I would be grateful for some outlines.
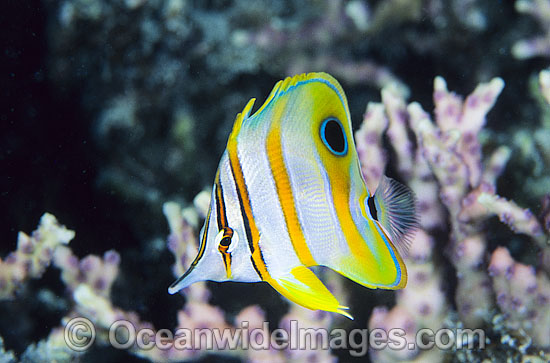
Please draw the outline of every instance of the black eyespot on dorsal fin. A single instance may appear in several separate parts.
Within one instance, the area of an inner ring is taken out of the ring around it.
[[[323,142],[330,152],[338,156],[342,156],[346,154],[348,149],[347,139],[345,133],[344,129],[341,123],[338,119],[333,117],[329,117],[322,122],[320,129],[320,136]]]

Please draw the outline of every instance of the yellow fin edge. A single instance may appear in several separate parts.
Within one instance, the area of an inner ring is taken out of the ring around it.
[[[272,281],[267,281],[281,294],[293,302],[312,310],[321,310],[335,312],[353,320],[352,315],[345,311],[349,308],[340,304],[334,296],[317,277],[311,270],[304,266],[299,266],[292,269],[291,272],[277,278],[271,278]]]
[[[236,119],[235,119],[232,131],[230,135],[230,139],[234,139],[239,133],[242,126],[243,121],[249,117],[252,108],[256,100],[257,99],[253,98],[251,99],[250,99],[241,112],[237,114]]]
[[[256,114],[260,113],[271,101],[281,93],[287,91],[291,87],[299,83],[310,79],[319,78],[329,79],[333,77],[325,73],[304,73],[292,77],[288,77],[283,80],[276,83],[273,89],[268,97],[261,107],[256,112]],[[249,116],[256,99],[257,98],[251,98],[241,112],[237,114],[230,137],[233,138],[237,136],[241,128],[243,123]]]
[[[339,93],[343,95],[344,93],[341,87],[337,81],[333,77],[326,73],[322,72],[312,72],[308,73],[304,73],[296,75],[291,77],[287,77],[283,80],[277,82],[269,95],[263,104],[256,112],[258,115],[271,101],[282,93],[288,91],[291,87],[295,86],[299,83],[307,81],[313,79],[323,79],[330,82],[337,89]]]

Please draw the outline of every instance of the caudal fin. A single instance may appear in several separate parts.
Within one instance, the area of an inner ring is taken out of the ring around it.
[[[392,242],[401,254],[407,255],[413,234],[419,224],[416,212],[416,199],[414,193],[409,188],[393,179],[383,176],[382,177],[373,198],[376,210],[376,217],[382,226],[389,232]]]

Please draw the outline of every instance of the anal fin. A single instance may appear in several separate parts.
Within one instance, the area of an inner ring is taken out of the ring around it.
[[[289,272],[276,278],[272,276],[273,282],[271,284],[277,291],[290,300],[300,305],[313,310],[321,310],[335,312],[345,316],[353,321],[353,317],[345,311],[348,307],[340,305],[338,301],[334,296],[318,278],[313,272],[304,266],[299,266],[294,268]]]

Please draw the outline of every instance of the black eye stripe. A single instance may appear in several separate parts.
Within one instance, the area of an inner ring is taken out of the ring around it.
[[[324,120],[321,125],[320,130],[320,136],[323,142],[328,149],[334,154],[338,156],[342,156],[346,154],[348,149],[347,139],[342,125],[340,121],[333,117],[331,117]]]

